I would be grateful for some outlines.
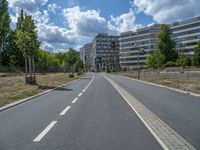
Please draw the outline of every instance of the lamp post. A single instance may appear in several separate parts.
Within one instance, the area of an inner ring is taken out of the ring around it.
[[[140,79],[140,62],[139,59],[140,61],[139,54],[139,48],[136,49],[138,49],[137,56],[137,78]]]
[[[137,48],[137,78],[140,79],[140,51],[145,51],[144,48],[139,48],[136,43],[134,47]]]

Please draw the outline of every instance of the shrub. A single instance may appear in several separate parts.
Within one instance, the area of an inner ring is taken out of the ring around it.
[[[74,78],[75,77],[74,74],[69,74],[69,78]]]
[[[164,66],[167,67],[175,67],[176,65],[176,63],[171,61],[167,62]]]
[[[77,75],[78,76],[82,75],[83,73],[82,72],[78,72]]]

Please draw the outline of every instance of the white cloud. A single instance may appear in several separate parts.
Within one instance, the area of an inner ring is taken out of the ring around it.
[[[139,28],[143,26],[141,25],[136,23],[136,18],[134,13],[132,9],[129,9],[131,10],[127,13],[125,13],[119,16],[115,17],[111,15],[111,23],[113,23],[114,25],[111,24],[112,28],[114,28],[118,33],[123,32],[130,31],[134,31]]]
[[[73,34],[69,33],[71,32],[65,28],[60,27],[53,25],[42,24],[38,24],[37,26],[38,30],[38,35],[40,40],[43,41],[44,41],[48,43],[58,43],[62,44],[63,43],[67,44],[72,45],[76,44],[74,37],[73,39]]]
[[[37,2],[42,3],[40,4],[44,5],[49,1],[47,0],[34,0]]]
[[[46,49],[50,51],[57,49],[58,48],[53,45],[59,44],[72,45],[76,43],[76,40],[73,35],[68,29],[54,25],[54,23],[50,22],[50,15],[48,10],[39,10],[39,6],[36,4],[38,3],[42,5],[46,3],[48,1],[46,0],[28,0],[16,1],[14,2],[10,0],[11,1],[10,5],[9,5],[12,10],[14,13],[14,15],[11,15],[11,19],[12,21],[11,26],[14,27],[15,23],[16,25],[18,15],[20,10],[23,9],[28,15],[32,15],[34,19],[37,28],[38,36],[38,37],[41,42],[41,48]],[[56,8],[60,8],[53,4],[51,5],[49,5],[49,9],[55,11]],[[34,10],[32,9],[28,9],[30,8],[34,8]]]
[[[169,23],[189,18],[200,15],[200,10],[199,8],[200,4],[200,0],[134,0],[134,5],[139,8],[139,10],[144,12],[146,14],[152,16],[155,21],[159,23]]]
[[[56,13],[56,9],[60,9],[61,8],[54,3],[51,4],[49,4],[48,7],[48,11],[55,13]]]
[[[63,14],[66,20],[71,31],[82,37],[92,37],[98,33],[101,32],[107,32],[111,34],[118,34],[121,32],[127,31],[134,30],[140,27],[142,26],[140,25],[135,23],[135,15],[132,9],[127,13],[115,17],[111,15],[111,16],[110,20],[106,20],[105,18],[100,15],[100,11],[94,10],[81,10],[79,6],[75,6],[77,7],[68,8],[63,10]]]
[[[41,48],[44,50],[51,51],[51,52],[55,50],[55,47],[53,45],[46,42],[42,42],[41,44]]]
[[[66,20],[71,31],[81,36],[94,36],[96,33],[101,32],[109,32],[108,24],[105,18],[101,17],[100,15],[100,11],[94,10],[81,10],[79,6],[78,6],[70,8],[64,9],[63,10],[63,14]]]

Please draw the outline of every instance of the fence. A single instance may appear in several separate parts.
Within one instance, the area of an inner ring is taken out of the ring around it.
[[[8,76],[23,75],[24,75],[25,69],[25,67],[17,66],[0,66],[0,77]],[[38,67],[36,67],[36,73],[47,73],[62,72],[69,72],[69,68],[64,69],[60,67],[55,66],[51,66],[51,67],[44,68]]]
[[[200,68],[183,68],[185,69],[181,68],[167,68],[169,69],[158,70],[152,69],[148,69],[140,70],[140,75],[146,77],[150,76],[154,76],[170,78],[180,78],[187,79],[200,80]],[[129,70],[123,73],[126,73],[131,74],[136,76],[138,75],[138,71],[136,70]]]

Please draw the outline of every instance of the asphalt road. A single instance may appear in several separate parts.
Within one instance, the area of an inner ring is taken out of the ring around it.
[[[65,87],[58,89],[29,101],[11,108],[4,111],[0,112],[0,150],[130,150],[158,150],[163,149],[162,141],[159,141],[159,136],[155,136],[154,132],[150,130],[141,117],[133,109],[125,100],[125,99],[104,76],[113,81],[137,99],[143,104],[145,109],[149,109],[154,114],[168,125],[179,135],[197,149],[200,149],[200,99],[169,90],[152,86],[125,78],[115,77],[109,75],[90,73],[85,77]],[[154,127],[149,125],[150,128],[154,129]]]

